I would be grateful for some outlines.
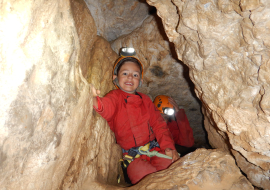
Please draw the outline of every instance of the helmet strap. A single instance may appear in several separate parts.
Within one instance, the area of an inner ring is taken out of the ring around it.
[[[142,82],[140,77],[139,87],[143,86],[142,85]]]

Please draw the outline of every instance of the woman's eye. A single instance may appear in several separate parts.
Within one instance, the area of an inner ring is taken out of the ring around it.
[[[127,75],[128,74],[124,72],[123,75]]]
[[[134,74],[134,77],[138,77],[138,74]]]

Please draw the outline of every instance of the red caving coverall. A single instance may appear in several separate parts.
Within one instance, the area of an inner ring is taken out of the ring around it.
[[[186,115],[184,109],[181,109],[176,113],[175,118],[176,116],[176,121],[172,120],[168,122],[167,123],[168,126],[170,131],[171,131],[175,144],[176,144],[187,147],[191,147],[194,145],[194,141],[193,132]]]
[[[117,142],[123,149],[128,150],[133,147],[143,146],[156,138],[161,148],[156,147],[154,149],[164,154],[165,149],[168,148],[175,150],[174,142],[172,136],[166,123],[157,109],[148,96],[142,93],[132,94],[127,93],[119,89],[111,91],[103,98],[97,97],[98,104],[98,108],[94,107],[95,110],[105,119],[106,119],[111,129],[115,134]],[[150,158],[145,155],[141,155],[139,158],[135,158],[129,165],[127,169],[127,173],[133,185],[148,174],[167,168],[171,163],[171,159],[162,158],[155,156]]]

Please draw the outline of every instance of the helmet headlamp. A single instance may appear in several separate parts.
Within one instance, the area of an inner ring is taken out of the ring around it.
[[[174,114],[174,112],[175,112],[173,108],[170,108],[166,107],[164,108],[163,109],[163,113],[170,116]]]
[[[159,95],[155,98],[154,103],[155,105],[160,112],[161,114],[165,114],[170,116],[175,114],[175,111],[173,106],[169,101],[169,96],[163,95]]]
[[[120,56],[132,56],[136,55],[135,49],[133,48],[123,47],[125,48],[121,48],[120,52]]]

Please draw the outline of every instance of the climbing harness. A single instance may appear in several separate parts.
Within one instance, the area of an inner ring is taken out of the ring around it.
[[[157,141],[153,140],[146,144],[146,145],[138,147],[135,147],[128,150],[122,149],[123,153],[127,153],[125,152],[129,153],[125,155],[122,157],[124,158],[119,160],[120,166],[125,170],[126,170],[128,166],[135,158],[139,158],[141,154],[142,155],[145,155],[149,157],[151,157],[155,156],[163,158],[171,159],[173,158],[164,154],[159,153],[158,151],[154,150],[150,152],[149,150],[150,150],[155,147],[159,147],[159,145]],[[119,172],[117,179],[118,177],[118,183],[120,183],[120,179],[121,177],[120,173],[120,169],[119,169],[118,174]]]

